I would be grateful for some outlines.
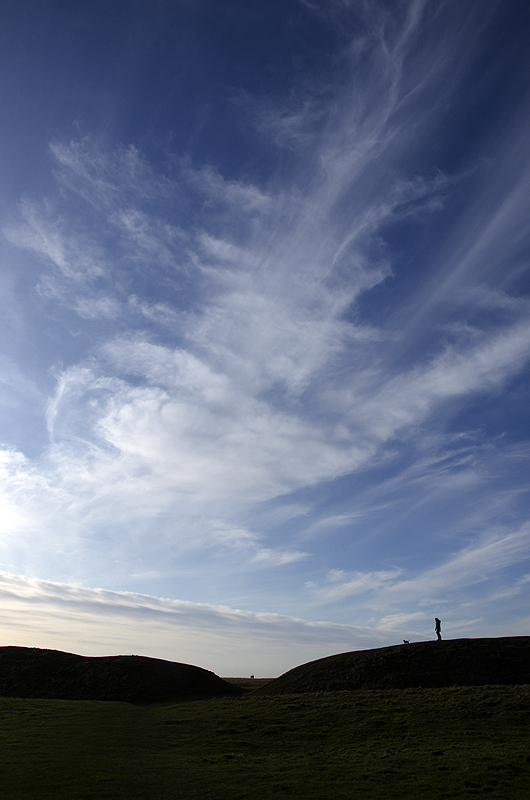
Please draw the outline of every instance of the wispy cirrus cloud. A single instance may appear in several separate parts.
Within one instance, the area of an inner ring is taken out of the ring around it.
[[[376,572],[350,572],[334,569],[327,574],[325,582],[306,585],[312,601],[318,603],[347,603],[355,617],[384,630],[388,626],[399,629],[415,620],[425,619],[425,614],[447,616],[458,627],[471,607],[480,616],[473,621],[476,628],[485,628],[491,615],[491,604],[501,598],[509,598],[519,595],[529,581],[524,571],[530,558],[530,529],[527,523],[515,529],[496,529],[475,538],[467,545],[445,557],[438,565],[415,571],[399,567]],[[507,570],[516,566],[520,574],[516,578]],[[519,614],[523,611],[519,603]]]
[[[156,169],[138,147],[107,146],[89,136],[51,143],[58,189],[52,197],[24,201],[5,229],[6,238],[32,263],[53,354],[43,368],[49,386],[51,368],[56,381],[47,403],[48,445],[30,462],[16,447],[6,450],[4,565],[9,569],[112,587],[157,585],[192,586],[226,578],[226,593],[251,598],[247,575],[273,570],[288,604],[305,583],[313,585],[313,608],[369,595],[363,614],[375,619],[411,619],[436,586],[466,589],[481,568],[512,567],[526,551],[525,509],[513,496],[524,491],[507,464],[516,450],[505,442],[502,413],[492,422],[485,407],[524,375],[530,356],[530,317],[527,299],[516,287],[528,238],[528,146],[520,115],[514,114],[454,170],[440,167],[451,147],[447,115],[477,53],[495,2],[483,12],[441,8],[416,0],[393,9],[377,3],[305,3],[312,13],[347,23],[331,74],[294,86],[285,105],[248,97],[238,105],[276,160],[265,178],[244,177],[244,168],[223,171],[185,153],[159,155]],[[455,530],[466,539],[459,551],[446,530],[459,514]],[[327,500],[341,481],[348,483],[334,509]],[[427,523],[435,556],[418,533]],[[415,534],[401,538],[409,521]]]
[[[345,321],[344,314],[358,296],[389,275],[380,257],[371,258],[365,242],[408,201],[430,195],[440,184],[438,176],[433,183],[415,180],[407,184],[400,178],[388,188],[386,200],[364,210],[347,237],[333,228],[323,236],[321,226],[336,199],[336,186],[320,211],[314,211],[318,198],[328,197],[322,186],[304,201],[271,240],[268,220],[272,204],[286,204],[284,195],[254,203],[252,208],[265,214],[262,231],[243,246],[200,232],[194,239],[187,236],[187,262],[210,277],[212,286],[195,311],[179,315],[183,344],[179,349],[151,341],[154,331],[137,331],[132,338],[109,338],[87,363],[63,372],[48,414],[56,443],[52,458],[68,466],[69,476],[86,474],[81,463],[90,458],[92,491],[100,478],[105,487],[115,474],[114,490],[156,487],[155,496],[172,490],[204,496],[235,495],[247,502],[266,499],[359,469],[399,432],[421,424],[441,402],[498,387],[521,368],[530,353],[527,320],[519,320],[472,341],[446,344],[443,352],[392,377],[383,356],[389,332]],[[104,214],[126,253],[137,247],[137,258],[151,258],[150,271],[173,263],[178,271],[180,250],[168,256],[167,226],[125,205],[132,197],[131,184],[146,174],[147,164],[134,165],[139,155],[133,151],[110,169],[108,156],[100,156],[87,144],[59,148],[63,184]],[[75,294],[74,307],[85,320],[100,315],[115,319],[125,306],[119,298],[94,296],[84,279],[100,277],[104,267],[86,267],[93,259],[75,261],[85,242],[74,231],[59,233],[62,224],[39,216],[36,234],[20,228],[18,242],[44,256],[67,278],[82,276],[83,295]],[[229,206],[247,201],[255,190],[226,183],[210,169],[195,184]],[[132,293],[126,305],[128,315],[141,307],[154,323],[167,314],[165,304],[141,304]],[[149,176],[143,198],[154,195],[155,176]],[[303,394],[312,401],[294,407],[291,400]],[[342,273],[347,253],[350,271]],[[93,252],[102,252],[98,241]]]

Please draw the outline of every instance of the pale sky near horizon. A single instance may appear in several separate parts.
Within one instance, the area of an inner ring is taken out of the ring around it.
[[[530,324],[529,276],[530,208],[530,6],[510,0],[104,0],[18,0],[0,5],[0,383],[0,644],[48,647],[90,655],[136,653],[196,664],[222,675],[277,675],[298,664],[336,652],[434,638],[434,616],[448,638],[528,634],[529,630],[530,546],[529,466]]]

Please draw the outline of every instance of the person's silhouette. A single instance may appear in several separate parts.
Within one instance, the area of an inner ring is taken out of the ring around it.
[[[442,640],[441,633],[441,620],[436,617],[435,620],[435,631],[437,636],[437,640],[440,641]]]

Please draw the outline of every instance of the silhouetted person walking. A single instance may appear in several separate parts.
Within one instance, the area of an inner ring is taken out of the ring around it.
[[[442,640],[441,633],[441,620],[436,617],[435,620],[435,631],[437,636],[437,640],[440,641]]]

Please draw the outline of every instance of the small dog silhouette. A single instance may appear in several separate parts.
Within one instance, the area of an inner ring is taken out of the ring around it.
[[[404,644],[409,644],[410,642],[410,640],[405,640],[404,638],[403,643]]]

